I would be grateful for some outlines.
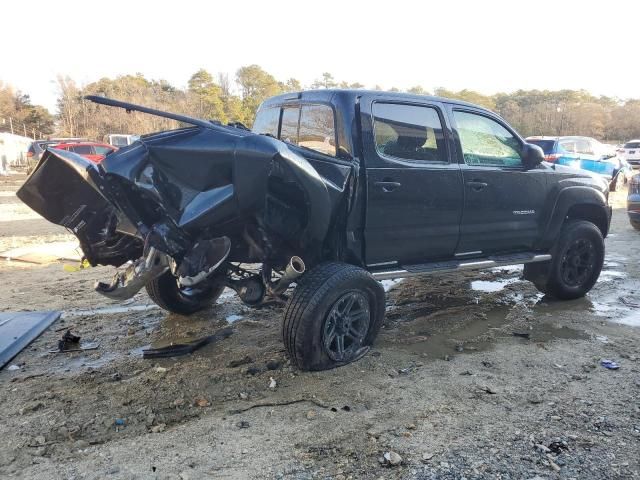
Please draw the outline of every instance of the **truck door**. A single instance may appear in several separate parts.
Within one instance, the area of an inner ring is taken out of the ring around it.
[[[547,190],[547,170],[543,167],[528,170],[524,168],[521,156],[523,141],[500,120],[483,111],[475,111],[471,108],[453,107],[450,112],[459,143],[457,148],[461,165],[465,196],[464,209],[457,255],[483,255],[502,252],[530,251],[542,232],[543,214]]]
[[[367,265],[402,263],[407,264],[452,257],[458,240],[463,201],[462,179],[459,164],[451,162],[452,137],[446,123],[441,103],[403,102],[395,99],[385,100],[365,96],[361,101],[361,120],[364,163],[366,167],[367,202],[365,224],[365,252]]]

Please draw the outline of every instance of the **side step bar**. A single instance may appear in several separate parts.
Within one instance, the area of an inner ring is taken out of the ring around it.
[[[389,268],[377,270],[372,270],[371,273],[376,280],[380,280],[402,278],[446,272],[450,272],[463,270],[482,269],[505,266],[548,261],[552,258],[550,254],[524,253],[517,254],[499,255],[482,258],[465,260],[458,260],[410,265],[400,265],[393,268]]]

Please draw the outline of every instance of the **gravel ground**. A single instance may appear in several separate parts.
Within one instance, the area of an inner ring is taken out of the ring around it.
[[[62,309],[64,316],[11,362],[17,369],[0,371],[0,478],[147,479],[226,478],[349,479],[571,478],[580,479],[640,478],[640,353],[639,234],[627,224],[623,192],[612,195],[615,208],[611,236],[606,240],[607,259],[601,279],[585,299],[557,303],[544,298],[528,282],[520,280],[521,267],[402,281],[389,289],[387,318],[375,348],[358,363],[327,372],[299,372],[288,364],[280,336],[281,306],[247,309],[228,291],[211,309],[191,317],[167,314],[154,306],[143,292],[124,304],[113,303],[91,291],[94,281],[111,277],[112,269],[100,268],[69,272],[59,263],[40,265],[1,261],[0,268],[0,311]],[[0,249],[71,239],[64,230],[38,218],[12,195],[24,177],[0,177]],[[230,324],[234,334],[187,357],[145,360],[140,349],[208,335]],[[49,354],[66,326],[87,342],[100,342],[97,350],[64,354]],[[620,370],[607,370],[599,364],[604,357],[620,363]]]

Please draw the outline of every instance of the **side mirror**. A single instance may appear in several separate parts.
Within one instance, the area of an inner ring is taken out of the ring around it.
[[[526,169],[532,169],[539,165],[545,158],[542,148],[538,146],[533,144],[525,143],[523,148],[522,155],[523,164]]]

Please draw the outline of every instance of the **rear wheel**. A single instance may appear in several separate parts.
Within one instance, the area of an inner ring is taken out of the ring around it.
[[[303,276],[289,301],[285,311],[283,325],[283,337],[286,349],[293,362],[302,370],[324,370],[347,364],[359,359],[368,351],[378,333],[384,319],[385,305],[384,288],[366,271],[356,266],[335,262],[319,265]]]
[[[172,275],[169,270],[146,284],[146,290],[150,298],[159,306],[168,311],[179,314],[188,315],[204,309],[216,301],[226,286],[220,281],[203,282],[202,286],[198,285],[191,287],[183,287],[179,286],[176,278]]]
[[[640,222],[632,220],[630,220],[630,223],[633,228],[637,230],[640,230]]]
[[[530,264],[525,265],[524,274],[526,279],[532,281],[541,292],[558,299],[574,299],[584,296],[593,286],[599,277],[604,261],[604,242],[600,230],[591,222],[579,220],[574,220],[566,223],[552,252],[552,258],[550,262]]]

